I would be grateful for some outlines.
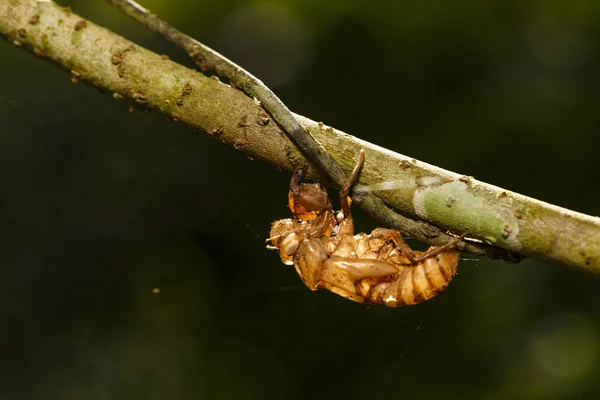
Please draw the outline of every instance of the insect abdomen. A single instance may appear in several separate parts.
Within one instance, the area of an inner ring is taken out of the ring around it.
[[[357,285],[358,292],[366,298],[368,303],[384,304],[391,307],[416,304],[432,298],[444,290],[456,274],[459,255],[458,249],[445,251],[414,266],[398,265],[399,273],[387,282],[380,282],[364,280]]]

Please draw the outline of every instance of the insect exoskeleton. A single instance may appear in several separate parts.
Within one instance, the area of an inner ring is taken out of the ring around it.
[[[293,265],[304,284],[311,290],[326,289],[346,298],[362,303],[384,304],[391,307],[418,303],[433,297],[445,289],[456,273],[459,256],[458,243],[466,234],[461,235],[440,246],[434,246],[424,252],[413,251],[404,241],[401,234],[397,230],[382,228],[375,229],[369,234],[361,233],[355,234],[349,195],[350,188],[357,178],[364,161],[364,153],[361,149],[357,164],[340,192],[341,213],[335,217],[326,191],[320,184],[299,184],[302,173],[301,169],[294,173],[291,180],[287,203],[295,218],[279,220],[273,223],[268,241],[273,245],[269,248],[277,249],[284,264]]]

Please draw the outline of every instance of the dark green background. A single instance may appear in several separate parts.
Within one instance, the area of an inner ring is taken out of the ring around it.
[[[447,292],[424,305],[395,309],[354,304],[328,292],[312,293],[304,288],[294,272],[263,246],[271,221],[288,216],[286,197],[289,175],[265,163],[250,160],[242,153],[152,113],[129,113],[127,104],[83,85],[72,85],[68,73],[2,41],[0,45],[0,362],[0,399],[256,399],[279,398],[412,399],[598,398],[600,394],[600,280],[535,259],[511,266],[463,254],[458,276]],[[292,110],[387,148],[496,185],[592,215],[600,214],[599,196],[600,58],[600,7],[596,1],[436,1],[382,2],[295,0],[264,3],[237,1],[147,1],[143,3],[179,28],[227,54],[271,85]],[[99,0],[66,2],[74,11],[151,49],[190,65],[184,55]],[[250,18],[248,24],[235,25],[237,17],[273,9],[273,19]],[[376,223],[357,210],[360,230],[374,229]],[[294,78],[283,84],[273,77],[290,67]],[[297,70],[281,62],[304,60]],[[289,33],[300,32],[299,41],[286,42]],[[232,23],[243,32],[231,40]],[[236,53],[225,44],[242,44]]]

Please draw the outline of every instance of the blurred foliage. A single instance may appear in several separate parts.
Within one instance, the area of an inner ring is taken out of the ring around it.
[[[82,85],[70,84],[68,73],[0,41],[0,219],[1,351],[0,399],[85,399],[450,398],[504,399],[509,398],[597,398],[600,394],[600,280],[536,260],[509,265],[464,255],[459,275],[447,292],[426,304],[398,309],[360,306],[327,292],[310,293],[264,244],[270,222],[288,215],[285,199],[289,176],[264,163],[252,162],[242,153],[151,113],[128,113],[128,105]],[[400,153],[556,204],[594,215],[599,214],[599,125],[600,4],[592,1],[433,1],[383,2],[293,0],[264,3],[237,1],[196,2],[147,0],[143,4],[176,26],[227,55],[272,86],[292,110]],[[99,0],[62,1],[62,5],[147,47],[191,66],[184,55]],[[358,210],[358,228],[365,231],[376,226]]]

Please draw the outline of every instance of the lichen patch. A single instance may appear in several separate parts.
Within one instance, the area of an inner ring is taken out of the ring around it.
[[[510,207],[498,207],[498,205],[487,205],[485,200],[480,196],[473,194],[469,183],[460,180],[438,185],[420,186],[415,191],[413,198],[413,204],[415,211],[419,217],[428,220],[448,221],[448,225],[464,229],[469,228],[472,234],[492,244],[504,244],[514,251],[519,251],[522,246],[519,236],[519,224],[517,218]]]

